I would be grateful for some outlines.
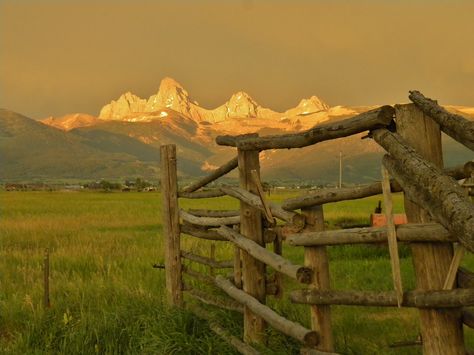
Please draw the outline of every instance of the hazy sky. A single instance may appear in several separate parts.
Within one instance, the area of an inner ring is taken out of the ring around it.
[[[263,106],[282,111],[297,104],[301,98],[317,95],[330,104],[358,105],[406,102],[408,89],[418,89],[442,103],[474,106],[474,1],[216,1],[146,1],[0,0],[0,107],[11,109],[34,118],[77,112],[97,114],[102,106],[126,91],[131,91],[142,97],[147,97],[156,92],[162,77],[171,76],[181,83],[202,106],[212,108],[221,104],[235,91],[244,90]]]

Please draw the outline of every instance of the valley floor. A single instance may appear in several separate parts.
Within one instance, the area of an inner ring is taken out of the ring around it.
[[[163,262],[163,246],[161,220],[161,197],[159,193],[25,192],[0,192],[0,354],[234,354],[233,350],[211,332],[205,323],[187,312],[169,309],[164,302],[164,272],[151,267]],[[419,333],[417,310],[411,309],[332,307],[336,350],[343,354],[420,354],[420,347],[389,348],[390,343],[416,339]],[[349,290],[390,290],[392,286],[388,250],[384,247],[334,247],[329,250],[332,288]],[[377,204],[379,196],[362,200],[326,205],[325,213],[329,229],[340,223],[365,223]],[[293,306],[285,297],[280,301],[269,298],[269,302],[280,314],[309,325],[308,306]],[[45,247],[51,250],[51,308],[45,311],[42,307],[42,260]],[[228,198],[181,202],[184,208],[237,208],[237,202]],[[400,247],[403,283],[406,289],[414,289],[414,277],[409,248]],[[297,353],[298,346],[292,341],[271,331],[270,345],[276,354]],[[240,335],[240,320],[237,314],[219,314],[218,320],[236,335]],[[183,237],[183,247],[205,254],[209,253],[210,243]],[[297,262],[302,262],[302,250],[286,246],[283,255]],[[217,259],[227,259],[234,253],[230,246],[217,244]],[[465,329],[466,343],[474,349],[474,331]],[[464,266],[474,271],[474,257],[470,254],[463,259]],[[271,196],[272,200],[279,201],[297,192],[280,192]],[[402,198],[396,195],[396,212],[402,212]],[[285,291],[298,286],[285,279]]]

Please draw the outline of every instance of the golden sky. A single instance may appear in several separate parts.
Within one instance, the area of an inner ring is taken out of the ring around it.
[[[244,90],[263,106],[282,111],[297,105],[301,98],[316,95],[332,105],[358,105],[406,102],[408,89],[417,89],[442,103],[474,106],[474,1],[387,1],[249,1],[170,1],[118,0],[114,1],[34,0],[0,0],[0,106],[36,118],[75,112],[98,114],[101,107],[124,92],[129,91],[146,98],[157,91],[161,79],[166,76],[175,77],[203,107],[213,108],[223,103],[236,91]]]

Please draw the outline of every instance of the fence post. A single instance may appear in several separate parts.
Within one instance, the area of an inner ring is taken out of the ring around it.
[[[396,115],[397,131],[419,154],[439,167],[443,168],[443,162],[441,140],[441,133],[438,124],[428,116],[424,115],[414,104],[395,105]],[[461,317],[461,310],[446,312],[440,309],[419,309],[420,314],[423,349],[424,354],[465,354]],[[453,255],[453,247],[451,243],[410,243],[418,290],[441,290],[448,272]],[[430,215],[422,208],[405,198],[405,209],[409,223],[425,223],[430,221]]]
[[[316,289],[322,290],[330,288],[329,266],[327,253],[325,245],[316,247],[304,247],[304,265],[313,268],[313,279],[310,287]],[[320,334],[320,341],[317,347],[320,350],[330,352],[334,351],[334,347],[331,320],[331,315],[330,306],[326,305],[322,305],[316,306],[310,306],[311,312],[311,328]],[[314,206],[302,209],[302,213],[306,218],[305,232],[316,231],[324,231],[324,215],[322,206]]]
[[[265,304],[266,300],[265,269],[265,264],[255,259],[242,249],[241,251],[243,291],[257,299],[260,303]],[[240,233],[244,236],[265,247],[263,236],[262,216],[260,211],[243,202],[240,202],[241,223],[240,228]],[[245,189],[253,193],[258,194],[254,178],[252,176],[251,171],[256,170],[260,175],[259,156],[259,151],[244,151],[238,150],[239,183],[241,188]],[[265,331],[266,325],[264,319],[251,312],[248,307],[244,307],[244,341],[248,343],[265,343]]]
[[[234,246],[234,283],[237,288],[242,289],[242,269],[240,253],[240,249],[236,246]]]
[[[43,263],[43,280],[44,288],[43,301],[43,305],[44,309],[46,309],[50,308],[50,289],[49,285],[50,269],[50,257],[49,248],[46,248],[44,252]]]
[[[173,144],[161,146],[161,181],[162,201],[163,229],[165,253],[165,267],[166,281],[167,299],[169,304],[177,306],[182,306],[182,286],[180,246],[179,213],[177,190],[177,175],[176,146]]]

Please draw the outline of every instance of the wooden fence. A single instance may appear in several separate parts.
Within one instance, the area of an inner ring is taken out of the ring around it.
[[[204,178],[178,191],[176,168],[176,149],[174,145],[161,146],[161,155],[166,281],[169,304],[183,306],[183,293],[201,302],[243,314],[243,341],[232,335],[210,319],[210,328],[244,354],[257,354],[253,344],[265,345],[267,325],[298,340],[302,345],[302,353],[314,354],[335,352],[331,323],[331,305],[414,307],[419,308],[423,351],[427,354],[465,354],[462,324],[474,326],[474,315],[464,308],[474,305],[474,274],[459,267],[464,251],[474,252],[474,207],[467,192],[456,180],[473,177],[473,163],[443,171],[441,130],[473,151],[474,147],[474,124],[461,116],[447,112],[435,102],[414,91],[409,96],[413,104],[386,106],[337,122],[329,122],[300,133],[260,137],[255,134],[240,136],[218,136],[217,144],[237,148],[237,156]],[[327,140],[345,137],[365,131],[387,152],[382,161],[382,182],[352,188],[324,189],[286,200],[280,205],[268,202],[263,192],[260,175],[259,152],[268,149],[301,148]],[[386,292],[371,292],[331,290],[327,251],[328,246],[361,243],[388,243],[394,291]],[[367,197],[383,193],[387,227],[324,230],[323,204]],[[311,313],[311,330],[283,317],[265,304],[268,295],[282,295],[281,273],[297,281],[305,287],[290,293],[290,301],[308,305]],[[203,239],[232,243],[235,249],[234,260],[215,261],[215,246],[209,256],[198,255],[180,248],[180,233]],[[240,210],[180,210],[177,198],[206,198],[228,196],[240,200]],[[410,243],[416,279],[416,290],[404,290],[401,278],[397,243]],[[395,226],[392,217],[392,192],[404,191],[405,209],[409,224]],[[239,187],[225,187],[205,190],[201,188],[236,168],[239,172]],[[304,247],[304,265],[296,265],[281,256],[283,241],[290,247]],[[230,297],[225,299],[190,287],[183,279],[183,275],[221,290]],[[209,272],[203,273],[182,264],[182,259],[208,266]],[[208,314],[195,306],[192,310],[200,317],[208,318]],[[275,275],[271,280],[266,272],[267,266],[275,270]],[[232,269],[232,274],[216,273],[216,269]],[[265,244],[273,244],[272,251]]]

